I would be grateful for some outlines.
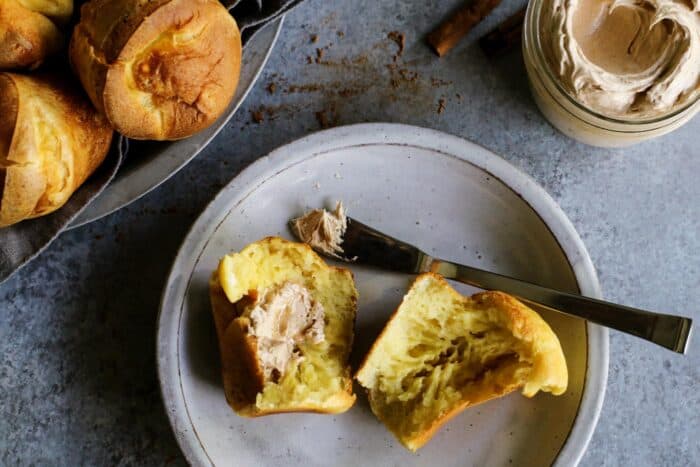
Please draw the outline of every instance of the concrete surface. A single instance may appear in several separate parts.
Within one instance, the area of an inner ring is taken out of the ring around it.
[[[404,122],[443,130],[482,144],[530,174],[554,196],[577,227],[596,265],[606,297],[615,301],[700,318],[700,117],[668,136],[624,150],[601,150],[581,145],[557,133],[538,112],[528,92],[521,56],[518,50],[494,61],[484,57],[474,41],[520,5],[508,0],[447,57],[437,60],[421,39],[458,1],[427,2],[310,0],[288,15],[284,32],[261,80],[226,130],[193,163],[153,193],[110,217],[63,235],[44,254],[0,288],[0,465],[155,465],[183,463],[160,402],[156,375],[154,329],[161,290],[172,259],[190,224],[216,192],[250,162],[282,144],[326,126],[371,121]],[[700,339],[692,343],[689,356],[680,356],[612,331],[609,386],[601,419],[582,466],[700,465]],[[406,50],[397,57],[397,44],[386,36],[393,30],[405,34]]]

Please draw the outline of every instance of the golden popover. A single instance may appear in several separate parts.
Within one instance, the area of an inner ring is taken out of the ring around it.
[[[70,84],[70,80],[65,75],[54,75],[28,76],[10,73],[0,73],[0,228],[28,219],[48,214],[60,208],[104,160],[109,150],[113,132],[106,119],[95,110],[79,88]]]
[[[80,21],[74,30],[70,46],[71,63],[96,108],[105,114],[115,130],[130,138],[156,140],[174,140],[187,137],[211,125],[225,111],[234,94],[239,79],[242,49],[240,33],[235,20],[218,0],[92,0],[82,5]]]
[[[367,391],[372,411],[408,449],[415,451],[425,444],[443,424],[466,408],[520,389],[526,397],[533,397],[539,390],[558,395],[566,391],[568,376],[566,362],[557,337],[545,321],[534,311],[510,296],[500,292],[482,292],[466,298],[454,290],[444,278],[431,272],[418,277],[374,344],[356,375],[356,379]]]

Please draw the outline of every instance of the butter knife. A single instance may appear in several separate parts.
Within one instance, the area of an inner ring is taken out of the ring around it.
[[[690,338],[693,321],[689,318],[641,310],[575,294],[559,291],[496,273],[432,257],[416,247],[380,232],[348,216],[342,244],[344,261],[373,266],[383,269],[412,274],[427,272],[437,273],[447,278],[486,290],[499,290],[515,296],[525,302],[570,315],[644,339],[681,354],[685,354]]]

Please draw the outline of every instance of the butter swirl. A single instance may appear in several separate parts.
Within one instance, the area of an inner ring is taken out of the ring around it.
[[[539,21],[544,54],[551,68],[569,94],[590,109],[607,116],[640,119],[659,117],[695,102],[700,94],[700,0],[547,0]]]

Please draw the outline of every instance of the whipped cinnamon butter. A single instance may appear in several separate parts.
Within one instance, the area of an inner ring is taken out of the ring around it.
[[[700,0],[543,0],[539,22],[539,29],[542,52],[552,71],[569,94],[586,107],[605,116],[627,119],[645,119],[658,117],[693,103],[700,93]]]
[[[265,291],[246,312],[251,321],[250,332],[257,339],[257,356],[266,379],[281,379],[291,361],[300,361],[303,357],[299,348],[300,344],[307,341],[317,344],[325,341],[324,326],[324,308],[320,303],[314,300],[306,287],[292,282],[286,282],[278,287]]]
[[[684,125],[700,111],[700,0],[529,0],[523,30],[523,58],[535,103],[549,122],[567,136],[590,145],[605,147],[623,147],[666,134]]]
[[[338,202],[334,211],[330,212],[324,209],[317,209],[307,212],[302,216],[291,221],[290,225],[295,235],[303,242],[308,244],[314,249],[330,256],[339,257],[344,251],[341,245],[343,241],[343,236],[347,228],[347,219],[342,202]]]

